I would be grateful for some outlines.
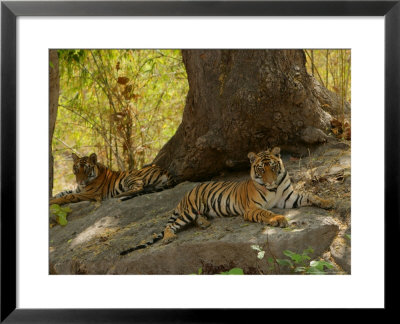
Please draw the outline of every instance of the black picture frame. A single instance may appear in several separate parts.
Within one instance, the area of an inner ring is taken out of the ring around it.
[[[393,1],[147,1],[130,1],[126,2],[98,1],[49,2],[39,1],[5,1],[1,3],[1,322],[12,323],[76,323],[99,322],[103,323],[152,322],[214,322],[237,321],[238,312],[252,312],[251,316],[263,316],[267,310],[213,310],[211,314],[202,310],[130,309],[16,309],[16,302],[16,161],[16,36],[16,20],[18,16],[384,16],[385,22],[385,184],[385,309],[391,309],[394,303],[390,297],[390,290],[394,288],[393,282],[399,282],[390,271],[386,263],[396,245],[389,244],[390,237],[399,237],[399,189],[399,157],[400,153],[399,136],[400,116],[399,112],[400,90],[400,0]]]

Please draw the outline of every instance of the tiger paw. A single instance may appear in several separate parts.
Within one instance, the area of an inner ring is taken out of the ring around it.
[[[164,236],[162,240],[163,245],[164,244],[168,244],[172,242],[177,237],[175,233],[171,230],[170,229],[166,229],[165,231],[164,229]]]
[[[288,222],[286,218],[282,215],[275,215],[268,219],[268,220],[266,223],[271,226],[278,227],[282,227],[280,228],[286,227],[288,226]]]
[[[205,229],[209,227],[211,224],[207,219],[201,216],[198,216],[195,222],[197,223],[195,224],[201,228],[201,229]]]
[[[162,244],[166,245],[170,243],[175,240],[177,236],[174,233],[174,235],[167,238],[163,238],[162,240]]]

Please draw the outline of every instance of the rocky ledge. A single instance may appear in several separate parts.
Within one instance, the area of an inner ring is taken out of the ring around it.
[[[218,218],[211,220],[211,226],[204,230],[194,226],[189,226],[178,233],[178,238],[170,244],[164,245],[160,242],[142,250],[135,251],[125,256],[118,255],[121,251],[138,244],[151,238],[152,234],[162,231],[172,211],[184,194],[197,184],[185,182],[171,189],[138,197],[124,202],[114,199],[105,201],[100,204],[84,202],[69,205],[72,210],[68,216],[68,225],[60,226],[50,219],[50,230],[49,253],[51,274],[186,274],[197,273],[201,267],[203,274],[219,273],[236,267],[243,269],[246,274],[265,274],[272,273],[267,261],[268,257],[279,258],[286,258],[282,251],[289,250],[300,254],[309,247],[313,248],[312,258],[324,258],[335,265],[333,273],[350,273],[350,238],[349,234],[350,210],[350,153],[348,148],[323,150],[318,156],[300,161],[290,157],[285,157],[285,164],[297,186],[319,193],[323,197],[329,197],[334,190],[338,203],[333,210],[327,211],[319,208],[309,207],[287,210],[272,210],[287,216],[290,226],[284,229],[271,227],[261,224],[246,222],[240,217]],[[257,244],[265,251],[265,258],[257,259],[257,252],[251,246]],[[233,177],[239,179],[246,177],[245,172]],[[275,269],[280,273],[287,273],[287,269]]]

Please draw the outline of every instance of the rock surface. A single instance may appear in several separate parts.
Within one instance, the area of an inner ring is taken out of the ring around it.
[[[119,256],[119,252],[150,238],[153,232],[159,232],[163,229],[171,213],[165,211],[173,208],[183,194],[195,185],[194,183],[184,183],[173,189],[140,197],[124,202],[113,200],[105,201],[99,209],[93,203],[83,202],[71,206],[71,212],[68,225],[64,227],[58,226],[52,228],[50,237],[51,243],[50,264],[53,273],[122,274],[190,274],[209,264],[222,269],[236,267],[242,268],[246,272],[254,272],[259,269],[266,271],[266,263],[257,260],[255,251],[251,249],[251,245],[256,244],[264,246],[268,239],[270,251],[277,258],[284,258],[282,251],[287,249],[300,253],[308,247],[314,248],[314,258],[330,247],[329,246],[340,228],[327,211],[311,207],[288,210],[273,210],[288,216],[290,227],[286,229],[268,227],[262,224],[246,222],[239,217],[213,219],[211,226],[205,230],[192,226],[178,233],[178,239],[167,245],[157,243],[146,249],[133,252],[123,257]]]
[[[310,255],[313,259],[330,252],[331,257],[345,272],[350,273],[350,240],[344,236],[350,220],[350,195],[346,193],[351,189],[345,174],[350,178],[350,166],[349,151],[343,155],[343,150],[321,152],[320,158],[299,161],[285,157],[285,164],[299,189],[312,191],[323,197],[331,196],[333,191],[337,194],[342,190],[343,194],[338,201],[336,208],[330,211],[312,207],[284,210],[272,210],[287,216],[290,226],[285,229],[269,227],[263,224],[246,222],[240,217],[211,219],[211,226],[205,230],[190,225],[178,233],[178,238],[167,246],[159,242],[146,249],[135,251],[125,256],[119,256],[120,252],[150,239],[153,233],[157,233],[163,230],[173,210],[185,193],[197,184],[185,181],[174,188],[160,192],[141,196],[122,202],[116,199],[107,200],[99,204],[84,202],[69,205],[72,211],[68,216],[68,224],[64,226],[52,224],[50,230],[50,273],[55,274],[187,274],[196,273],[200,267],[204,274],[219,273],[235,267],[242,268],[246,274],[268,273],[267,258],[271,256],[278,258],[286,258],[282,251],[287,250],[299,253],[310,247],[315,251]],[[257,252],[250,247],[255,244],[261,246],[266,252],[264,259],[257,259]],[[234,176],[220,175],[226,179],[242,179],[248,177],[245,172]],[[287,273],[286,269],[279,269],[279,273]],[[336,159],[331,163],[327,163],[327,159]],[[340,268],[333,272],[342,272]]]

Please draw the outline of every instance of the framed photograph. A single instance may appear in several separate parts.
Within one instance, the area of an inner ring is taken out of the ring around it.
[[[1,6],[2,41],[1,122],[1,322],[47,321],[52,322],[209,321],[211,308],[214,322],[233,320],[238,310],[260,312],[283,308],[390,308],[393,302],[388,295],[390,251],[399,228],[388,215],[398,215],[399,115],[399,25],[400,5],[398,1],[189,1],[66,2],[4,1]],[[251,296],[246,302],[240,296]]]

